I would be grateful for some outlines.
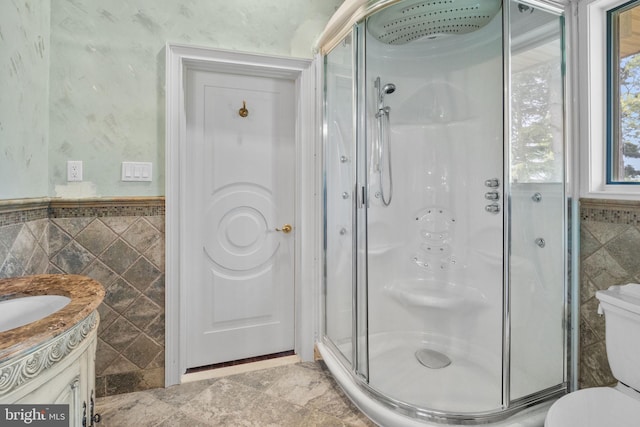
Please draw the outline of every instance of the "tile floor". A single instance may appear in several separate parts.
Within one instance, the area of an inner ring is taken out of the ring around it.
[[[338,427],[344,426],[373,427],[376,426],[354,407],[335,382],[322,362],[303,362],[224,377],[193,382],[167,388],[104,397],[97,400],[97,410],[102,416],[100,427],[158,426],[185,427],[219,426],[244,427],[308,427],[315,426]]]

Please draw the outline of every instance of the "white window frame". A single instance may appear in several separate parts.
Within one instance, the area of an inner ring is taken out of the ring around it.
[[[579,109],[579,132],[581,188],[580,196],[584,198],[593,198],[635,200],[640,200],[640,185],[607,184],[607,124],[607,11],[629,2],[626,0],[588,0],[578,2],[578,36],[576,40],[578,44],[579,59],[578,75],[581,99]]]

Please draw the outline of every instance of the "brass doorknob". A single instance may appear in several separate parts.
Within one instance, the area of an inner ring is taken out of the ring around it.
[[[274,230],[279,231],[280,231],[286,234],[292,231],[292,226],[289,224],[284,224],[281,229],[277,228]]]

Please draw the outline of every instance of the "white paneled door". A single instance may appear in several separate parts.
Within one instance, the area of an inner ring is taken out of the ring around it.
[[[184,206],[185,230],[182,266],[186,279],[186,359],[188,368],[203,366],[294,349],[294,252],[296,229],[294,222],[295,166],[295,81],[289,80],[188,69],[186,94],[186,155],[182,161]]]

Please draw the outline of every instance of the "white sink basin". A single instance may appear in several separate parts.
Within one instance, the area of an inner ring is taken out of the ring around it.
[[[41,319],[56,312],[66,306],[72,300],[66,296],[52,295],[39,295],[37,296],[31,296],[23,297],[2,301],[0,301],[0,332],[6,331],[23,326]]]

